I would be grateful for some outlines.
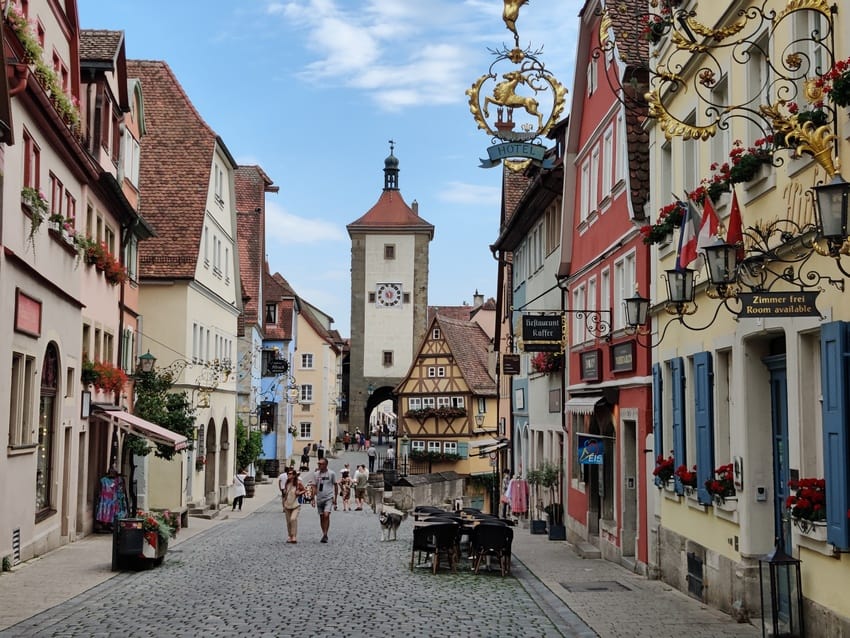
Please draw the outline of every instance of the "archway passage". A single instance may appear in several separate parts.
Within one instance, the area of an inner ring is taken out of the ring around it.
[[[216,475],[217,457],[217,436],[216,431],[215,422],[212,418],[207,426],[205,446],[206,452],[206,462],[204,468],[204,493],[207,504],[217,504]]]
[[[391,402],[391,407],[389,413],[393,421],[397,420],[398,411],[397,398],[393,392],[393,386],[385,385],[374,389],[368,396],[364,412],[364,430],[367,437],[371,437],[371,443],[381,445],[388,442],[389,426],[385,417],[377,418],[373,419],[373,413],[376,409],[387,401]],[[377,435],[377,439],[372,435],[374,426],[378,426],[375,432]]]

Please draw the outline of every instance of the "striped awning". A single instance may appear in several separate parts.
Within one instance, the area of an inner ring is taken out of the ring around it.
[[[180,451],[188,447],[188,441],[186,437],[134,415],[117,408],[113,410],[97,406],[92,410],[91,417],[105,421],[127,432],[144,438],[156,443],[173,447],[176,451]]]
[[[601,395],[589,395],[585,396],[578,396],[568,399],[565,405],[565,412],[584,415],[593,413],[597,404],[605,398]]]

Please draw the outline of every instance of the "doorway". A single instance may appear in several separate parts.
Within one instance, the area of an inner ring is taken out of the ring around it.
[[[623,420],[622,425],[622,498],[621,552],[623,556],[634,557],[636,548],[638,505],[637,472],[637,425],[635,420]]]
[[[789,491],[788,484],[789,478],[787,383],[786,354],[782,353],[765,357],[762,360],[770,374],[771,425],[772,441],[773,465],[774,519],[775,539],[782,539],[785,551],[791,555],[791,537],[790,520],[783,516],[786,499]]]

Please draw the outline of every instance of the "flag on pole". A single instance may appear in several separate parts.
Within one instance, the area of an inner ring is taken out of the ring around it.
[[[702,249],[709,245],[714,244],[717,240],[717,233],[719,225],[719,219],[711,204],[710,198],[706,194],[703,207],[703,214],[697,239],[697,248]]]
[[[733,245],[739,245],[737,252],[737,257],[739,261],[743,260],[744,255],[743,242],[743,236],[742,219],[734,185],[732,188],[732,195],[731,208],[728,223],[728,227],[726,237],[726,243]]]
[[[682,202],[686,207],[681,225],[679,242],[676,263],[676,270],[680,271],[688,268],[691,263],[697,259],[697,238],[699,233],[700,221],[699,214],[690,200],[686,199],[686,204]]]

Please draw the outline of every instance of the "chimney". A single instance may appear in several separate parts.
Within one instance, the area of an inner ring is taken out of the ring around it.
[[[418,200],[413,200],[411,208],[414,215],[418,216],[419,210]]]
[[[479,307],[483,305],[484,301],[484,295],[482,294],[476,289],[473,298],[474,299],[473,304],[474,307]]]

